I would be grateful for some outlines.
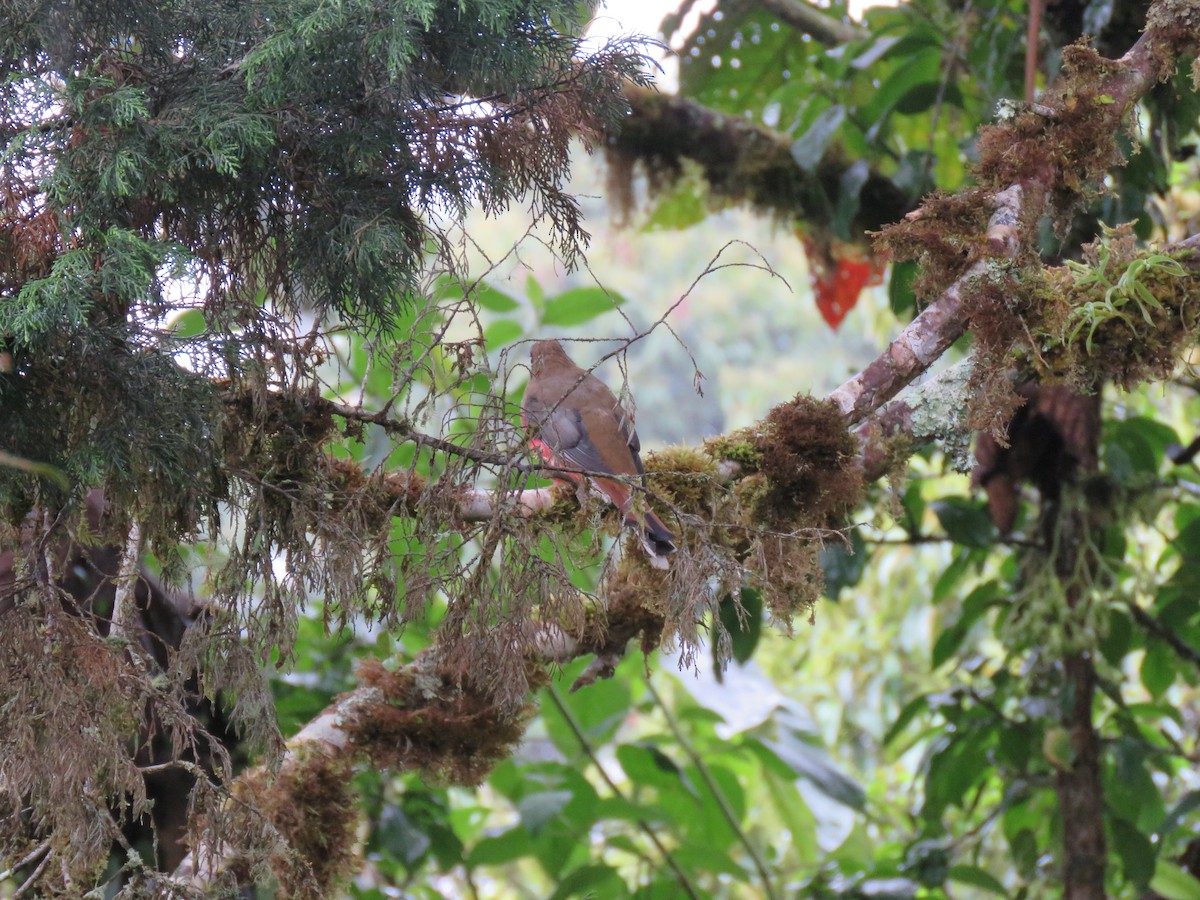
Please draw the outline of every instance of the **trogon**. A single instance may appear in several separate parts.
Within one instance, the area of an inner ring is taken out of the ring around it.
[[[557,340],[536,341],[531,350],[531,377],[524,394],[521,415],[531,443],[549,465],[582,470],[591,483],[619,508],[627,524],[637,529],[655,568],[668,568],[667,556],[675,550],[674,536],[650,509],[634,508],[632,479],[647,483],[632,415],[597,377],[574,364]],[[577,484],[580,477],[563,471],[554,476]]]

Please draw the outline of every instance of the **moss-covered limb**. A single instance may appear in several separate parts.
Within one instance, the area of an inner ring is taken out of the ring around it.
[[[972,331],[980,357],[970,418],[973,428],[996,428],[1012,410],[1012,393],[1002,381],[1014,352],[1040,353],[1035,341],[1038,294],[1047,281],[1035,247],[1036,225],[1048,212],[1057,223],[1066,223],[1077,206],[1100,191],[1103,175],[1122,160],[1115,141],[1138,99],[1173,70],[1181,54],[1196,52],[1197,32],[1180,26],[1200,14],[1200,4],[1166,0],[1152,7],[1147,31],[1119,61],[1106,61],[1085,46],[1075,45],[1065,53],[1063,73],[1037,106],[983,132],[979,142],[978,186],[953,196],[937,195],[881,235],[879,243],[897,259],[918,261],[922,269],[916,287],[930,305],[877,360],[831,395],[853,421],[861,421],[924,371],[965,331]],[[985,226],[981,216],[988,207],[997,211]]]
[[[230,799],[206,830],[196,835],[194,849],[174,872],[174,880],[194,888],[233,880],[243,884],[272,874],[288,887],[288,896],[327,897],[352,869],[356,851],[357,801],[350,781],[355,767],[364,764],[394,772],[415,770],[440,781],[476,785],[517,747],[533,709],[528,697],[517,703],[497,704],[483,685],[458,669],[439,647],[434,647],[394,671],[371,659],[358,667],[359,686],[341,695],[290,740],[278,769],[260,766],[243,773],[229,786]],[[588,628],[578,635],[564,635],[556,625],[545,623],[543,651],[527,656],[529,683],[536,689],[546,682],[546,665],[606,649],[616,635],[630,636],[648,627],[646,613],[634,608],[627,622],[620,604],[609,610],[609,629]],[[232,835],[249,840],[250,855]]]
[[[632,206],[631,181],[634,162],[644,166],[657,190],[667,188],[686,175],[688,163],[699,168],[714,204],[743,204],[790,223],[798,218],[817,227],[832,227],[829,197],[836,195],[849,162],[829,154],[812,174],[800,168],[791,154],[791,138],[741,117],[720,113],[688,99],[631,86],[624,91],[632,113],[607,143],[611,171],[610,186],[614,199],[628,209]],[[912,207],[907,197],[887,178],[872,171],[861,189],[860,208],[850,229],[858,236],[900,218]]]
[[[1046,270],[1038,287],[1037,302],[1027,322],[1033,338],[1040,346],[1034,360],[1044,376],[1069,381],[1084,388],[1109,380],[1124,387],[1165,377],[1178,363],[1179,348],[1200,332],[1200,313],[1194,307],[1194,299],[1200,289],[1200,267],[1195,247],[1200,236],[1160,248],[1139,247],[1128,227],[1107,229],[1101,238],[1084,248],[1084,261]]]

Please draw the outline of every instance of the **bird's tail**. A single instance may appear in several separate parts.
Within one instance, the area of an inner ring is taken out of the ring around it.
[[[653,512],[647,508],[635,509],[631,492],[625,484],[614,480],[596,478],[594,483],[623,512],[625,523],[636,530],[653,568],[665,570],[669,568],[668,556],[676,550],[675,538],[673,534]]]
[[[662,569],[669,569],[668,555],[676,551],[675,537],[654,513],[647,510],[641,522],[642,543],[649,557],[652,567]]]

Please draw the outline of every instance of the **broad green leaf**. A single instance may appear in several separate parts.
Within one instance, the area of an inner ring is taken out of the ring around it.
[[[595,745],[609,741],[623,720],[628,716],[631,698],[628,680],[621,677],[599,680],[578,693],[569,693],[560,688],[558,696],[568,709],[588,740]],[[584,755],[577,736],[561,714],[555,702],[544,694],[541,706],[543,719],[548,733],[558,750],[569,760],[576,760]],[[565,672],[561,684],[567,684],[585,668],[586,661],[579,661]]]
[[[943,572],[939,575],[932,592],[931,598],[934,603],[939,603],[946,598],[966,574],[972,564],[972,554],[967,550],[962,550],[957,553]]]
[[[544,307],[545,303],[545,293],[543,288],[533,275],[529,274],[526,279],[525,290],[527,296],[535,310],[541,311]]]
[[[949,496],[932,502],[930,506],[951,539],[959,544],[970,547],[987,547],[994,542],[996,535],[995,528],[989,517],[983,504],[963,497]]]
[[[928,701],[925,695],[920,695],[906,703],[886,732],[883,739],[883,746],[888,746],[900,735],[911,721],[919,714],[928,710]]]
[[[573,796],[572,792],[563,790],[550,790],[528,794],[517,803],[517,810],[522,824],[531,834],[536,835],[541,832],[548,822],[557,817],[571,800]]]
[[[1040,852],[1036,836],[1031,829],[1026,828],[1019,831],[1011,837],[1009,841],[1010,853],[1018,871],[1027,879],[1032,878],[1037,869],[1038,860]]]
[[[973,625],[984,615],[989,607],[998,602],[1000,591],[997,581],[991,580],[976,587],[964,602],[959,618],[939,634],[934,645],[930,668],[937,669],[955,654]]]
[[[672,850],[672,854],[678,863],[687,871],[728,875],[743,881],[748,881],[748,873],[728,852],[722,849],[687,843]],[[671,896],[680,896],[676,893]]]
[[[530,854],[533,848],[533,838],[529,831],[522,827],[517,827],[508,830],[499,835],[485,838],[477,843],[467,854],[465,865],[470,869],[482,865],[498,865],[510,862]]]
[[[800,168],[809,173],[814,172],[846,119],[847,111],[844,105],[836,104],[823,111],[808,129],[791,144],[791,155]]]
[[[1110,611],[1108,619],[1108,626],[1104,634],[1100,637],[1099,646],[1104,658],[1113,666],[1119,665],[1124,657],[1130,650],[1134,633],[1130,616],[1120,609]]]
[[[1174,682],[1178,674],[1178,660],[1173,651],[1160,641],[1152,640],[1148,645],[1140,667],[1140,677],[1143,685],[1153,697],[1160,698]]]
[[[596,898],[622,897],[628,894],[629,889],[616,870],[608,866],[597,864],[584,866],[574,870],[560,880],[554,893],[550,895],[550,900],[567,900],[571,898],[587,897]]]
[[[868,102],[857,110],[858,117],[876,134],[880,134],[890,112],[895,109],[901,100],[918,86],[927,85],[936,86],[940,82],[943,52],[941,47],[928,45],[911,47],[913,52],[907,55],[903,53],[908,48],[904,42],[898,42],[889,54],[890,59],[899,60],[903,56],[902,64],[898,65],[873,94]]]
[[[548,829],[534,842],[534,855],[548,874],[556,880],[564,872],[586,864],[589,860],[590,851],[587,843],[579,840],[577,832],[565,829]]]
[[[777,813],[791,835],[790,847],[803,865],[810,865],[817,860],[820,850],[817,840],[817,819],[792,780],[779,776],[776,772],[764,767],[764,773],[769,790],[768,794]]]
[[[485,345],[488,350],[496,350],[511,343],[523,335],[525,329],[518,323],[509,319],[499,319],[489,324],[484,330],[483,337]]]
[[[722,625],[729,634],[733,659],[740,664],[747,662],[752,656],[761,634],[763,614],[761,592],[753,588],[742,588],[740,594],[741,615],[731,595],[724,598],[719,606],[719,617]]]
[[[870,177],[870,168],[865,160],[859,159],[844,170],[839,181],[832,224],[835,235],[842,239],[848,241],[854,238],[852,223],[860,208],[860,193]]]
[[[1138,418],[1122,422],[1106,423],[1101,452],[1101,456],[1107,467],[1118,480],[1126,481],[1135,474],[1152,475],[1158,472],[1165,444],[1162,433],[1157,430],[1156,425],[1152,420]],[[1175,438],[1172,430],[1170,437]]]
[[[1189,814],[1200,808],[1200,790],[1193,790],[1188,792],[1177,802],[1158,829],[1160,835],[1165,836],[1178,827]]]
[[[384,849],[409,866],[421,859],[431,847],[432,842],[428,834],[409,818],[401,807],[389,803],[383,809],[380,815],[378,825],[371,835],[373,845]]]
[[[476,289],[473,295],[475,301],[481,308],[498,313],[507,313],[518,309],[520,305],[518,301],[509,295],[487,284],[480,284]]]
[[[207,324],[202,311],[198,309],[191,309],[184,312],[174,319],[171,324],[171,329],[173,336],[179,339],[187,339],[196,337],[205,332]]]
[[[836,601],[842,589],[858,584],[862,577],[867,560],[866,545],[858,528],[851,530],[848,536],[849,544],[837,538],[826,541],[820,550],[818,558],[824,577],[824,595],[828,598]]]
[[[1174,863],[1160,858],[1156,863],[1148,887],[1166,900],[1200,900],[1200,881]]]
[[[1156,850],[1149,838],[1138,829],[1136,825],[1121,818],[1111,818],[1109,824],[1113,839],[1113,847],[1121,861],[1123,871],[1127,880],[1136,885],[1142,886],[1148,883],[1155,872]]]
[[[888,283],[888,294],[890,309],[899,317],[908,315],[916,307],[916,298],[912,285],[918,271],[918,266],[913,260],[893,263]],[[907,506],[909,493],[913,493],[920,497],[920,484],[912,484],[906,492],[905,501]],[[920,517],[914,519],[919,526]]]
[[[780,728],[780,739],[772,741],[763,741],[764,745],[789,766],[796,775],[807,780],[828,797],[852,809],[862,811],[865,807],[866,792],[859,784],[835,767],[829,760],[826,753],[805,741],[792,728]]]
[[[924,803],[921,812],[922,817],[929,823],[938,822],[948,806],[961,806],[969,790],[992,771],[986,754],[995,737],[995,724],[981,724],[976,727],[945,736],[940,741],[940,747],[931,755],[926,771]]]
[[[546,300],[541,320],[543,325],[562,327],[572,327],[581,325],[624,304],[626,300],[617,293],[597,287],[588,287],[569,290]]]
[[[1150,773],[1147,757],[1147,748],[1141,739],[1134,736],[1122,735],[1111,742],[1109,753],[1111,761],[1104,767],[1103,778],[1105,794],[1109,807],[1116,816],[1128,820],[1140,828],[1148,831],[1159,826],[1166,814],[1161,794]]]
[[[616,750],[617,759],[628,778],[637,785],[653,787],[670,792],[677,792],[685,787],[694,794],[695,790],[686,780],[683,772],[670,757],[657,747],[646,743],[622,744]]]
[[[947,874],[948,880],[986,891],[1000,896],[1007,897],[1008,893],[1001,882],[987,871],[976,866],[962,865],[950,866]]]

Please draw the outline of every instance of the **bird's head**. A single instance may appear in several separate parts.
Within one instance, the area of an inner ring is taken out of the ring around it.
[[[574,366],[558,340],[543,340],[534,343],[531,349],[531,372],[535,376],[548,368],[563,366]]]

